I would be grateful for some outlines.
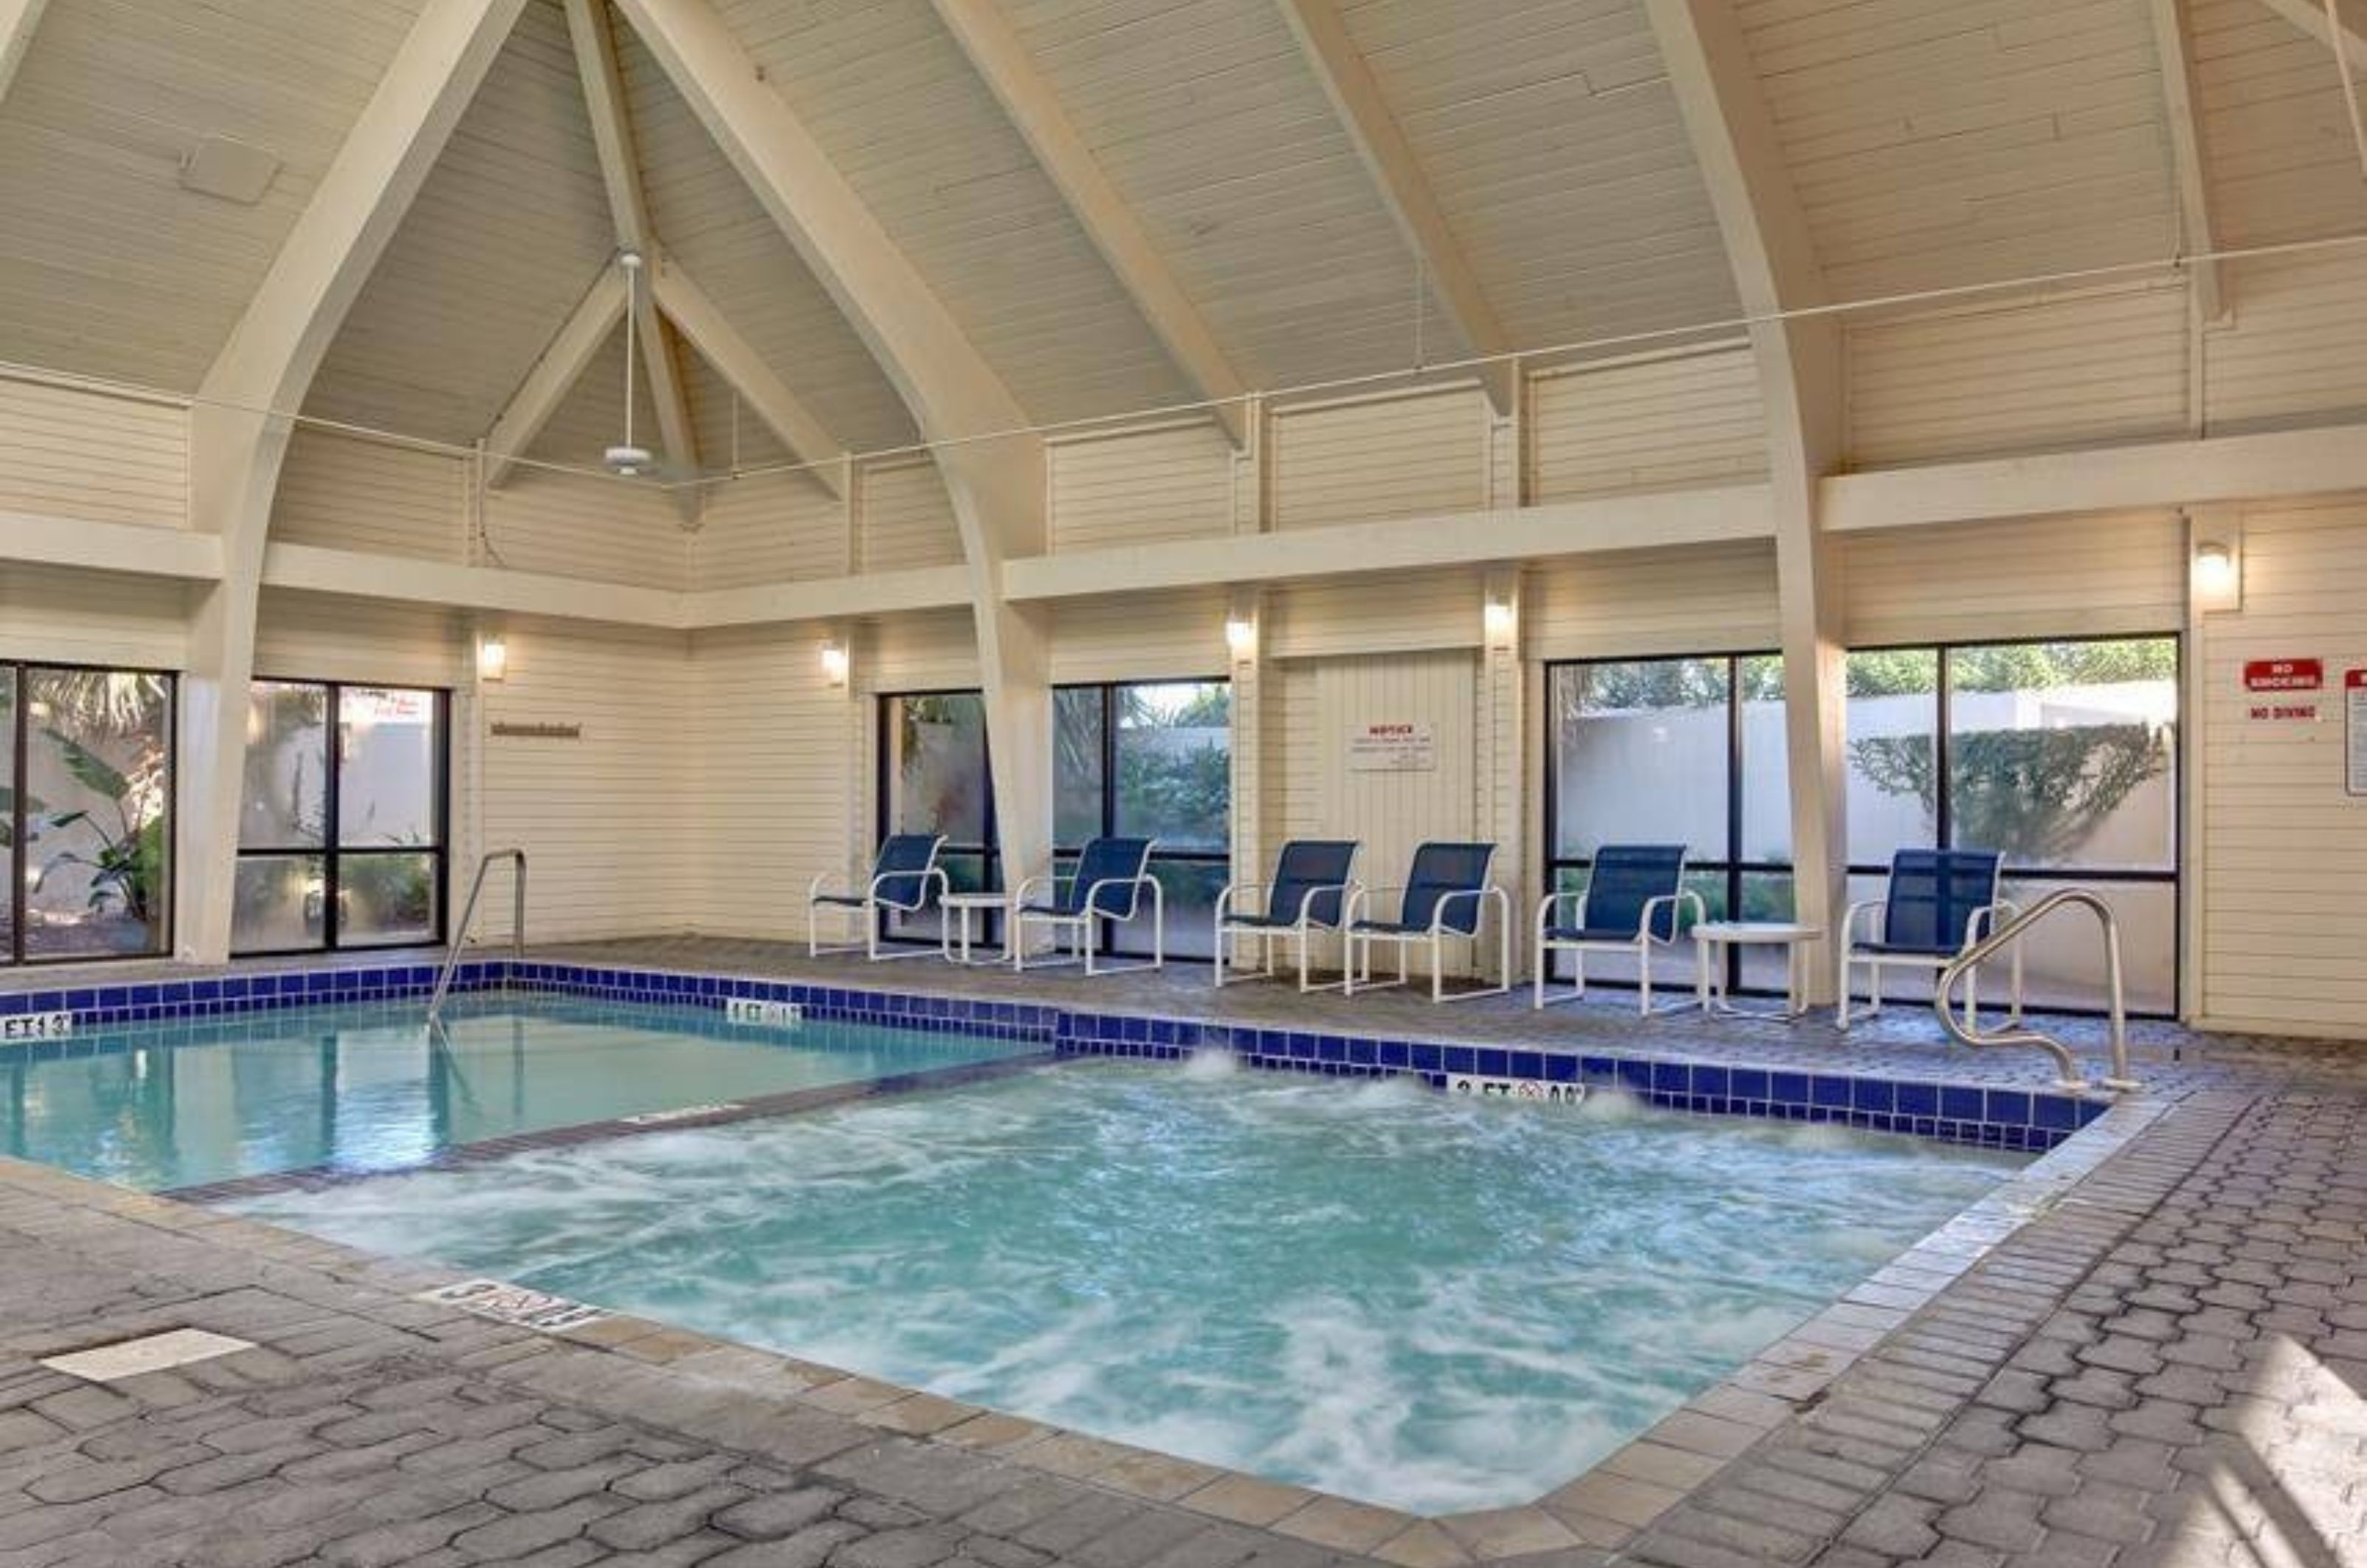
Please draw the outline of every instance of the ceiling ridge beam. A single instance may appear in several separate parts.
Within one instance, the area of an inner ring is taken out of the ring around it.
[[[0,100],[5,100],[15,75],[29,48],[48,0],[0,0]]]
[[[2159,59],[2180,222],[2181,249],[2188,254],[2208,256],[2217,249],[2198,107],[2191,32],[2183,0],[2146,0]],[[2216,261],[2203,260],[2191,268],[2196,308],[2202,321],[2219,321],[2227,310],[2221,270]]]
[[[635,330],[664,450],[662,469],[680,479],[696,478],[703,470],[687,396],[665,324],[654,303],[654,243],[626,104],[620,66],[603,0],[563,0],[571,41],[619,251],[638,254],[644,263],[644,282],[632,291]],[[680,487],[668,491],[685,524],[697,523],[703,493],[696,487]]]
[[[660,311],[800,461],[810,466],[799,470],[824,488],[835,499],[844,500],[845,484],[842,460],[847,450],[749,343],[674,256],[662,252],[653,259],[651,290]]]
[[[1133,210],[1113,184],[995,0],[934,0],[937,14],[1061,196],[1070,211],[1118,279],[1169,355],[1195,389],[1237,449],[1245,445],[1249,389]]]
[[[623,319],[626,307],[626,286],[613,265],[606,265],[545,348],[484,437],[485,485],[499,488],[511,475],[515,460],[526,452]]]
[[[1374,182],[1385,206],[1420,265],[1429,287],[1470,349],[1479,356],[1510,355],[1515,349],[1438,204],[1431,186],[1362,52],[1355,44],[1335,0],[1276,0],[1304,57],[1333,107],[1336,117]],[[1500,416],[1512,412],[1513,371],[1509,362],[1484,367],[1480,377]]]

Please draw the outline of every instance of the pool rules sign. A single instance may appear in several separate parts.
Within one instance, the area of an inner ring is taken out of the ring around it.
[[[2346,743],[2346,781],[2348,795],[2356,797],[2367,797],[2367,669],[2352,669],[2347,671],[2345,684]]]

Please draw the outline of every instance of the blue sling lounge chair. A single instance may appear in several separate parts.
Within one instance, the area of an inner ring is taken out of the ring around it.
[[[1990,850],[1908,850],[1895,853],[1885,898],[1855,902],[1848,908],[1840,931],[1836,1021],[1844,1030],[1852,1023],[1851,984],[1853,969],[1863,968],[1869,976],[1868,1015],[1881,1010],[1883,970],[1895,965],[1940,971],[2013,913],[2013,907],[1999,897],[2002,855]],[[2019,943],[2012,954],[2012,1016],[2019,1020],[2022,1008],[2022,971]],[[1976,976],[1965,976],[1965,1015],[1968,1025],[1977,1013]],[[1864,917],[1879,913],[1868,932]]]
[[[1155,841],[1148,838],[1098,838],[1085,843],[1071,875],[1041,875],[1025,880],[1014,894],[1011,953],[1014,970],[1027,968],[1025,935],[1030,925],[1050,926],[1055,931],[1054,956],[1042,963],[1081,962],[1087,976],[1163,966],[1163,891],[1147,865]],[[1133,920],[1147,890],[1152,916],[1152,956],[1148,964],[1095,962],[1102,925]]]
[[[1683,845],[1604,845],[1595,853],[1586,890],[1549,894],[1539,906],[1536,919],[1533,1007],[1540,1010],[1551,1000],[1571,1000],[1585,996],[1584,954],[1590,952],[1633,953],[1638,962],[1639,1014],[1652,1016],[1652,963],[1655,951],[1673,947],[1686,927],[1681,907],[1690,902],[1693,924],[1699,924],[1706,914],[1700,896],[1682,887],[1687,852]],[[1548,995],[1549,956],[1554,951],[1572,953],[1576,986],[1558,996]],[[1699,1004],[1690,1001],[1662,1010]]]
[[[949,879],[937,862],[945,839],[939,834],[908,833],[889,836],[880,845],[870,876],[860,891],[826,891],[830,873],[815,877],[809,893],[809,956],[862,950],[870,961],[923,955],[931,950],[922,946],[883,953],[879,942],[882,912],[915,914],[949,889]],[[843,918],[862,922],[864,940],[824,944],[818,930],[823,909],[838,910]],[[938,952],[944,954],[945,940],[941,931]]]
[[[1356,888],[1348,901],[1345,994],[1410,983],[1410,949],[1419,946],[1429,949],[1433,1001],[1460,1000],[1507,992],[1511,967],[1510,903],[1503,891],[1488,881],[1495,845],[1482,842],[1428,842],[1418,848],[1407,883],[1402,887]],[[1444,987],[1445,953],[1449,940],[1469,941],[1477,968],[1487,911],[1496,909],[1500,954],[1497,983],[1449,994]],[[1395,980],[1376,982],[1371,979],[1372,947],[1382,942],[1399,948],[1399,972]],[[1396,918],[1383,919],[1369,913],[1375,894],[1395,895]]]
[[[1309,949],[1315,933],[1340,930],[1347,899],[1355,886],[1352,874],[1360,845],[1354,840],[1296,840],[1282,846],[1271,884],[1240,883],[1228,886],[1217,900],[1215,918],[1214,984],[1221,988],[1229,979],[1227,938],[1233,938],[1236,952],[1244,939],[1262,942],[1261,966],[1246,973],[1251,978],[1274,973],[1274,943],[1278,940],[1297,942],[1298,990],[1338,988],[1345,980],[1318,987],[1308,980]],[[1236,909],[1234,900],[1262,892],[1266,896],[1263,911]]]

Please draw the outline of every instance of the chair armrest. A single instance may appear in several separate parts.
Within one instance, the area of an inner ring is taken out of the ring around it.
[[[1140,887],[1147,885],[1154,890],[1154,897],[1158,896],[1159,885],[1156,878],[1147,870],[1136,876],[1102,878],[1088,886],[1078,901],[1078,913],[1087,915],[1098,914],[1106,919],[1120,918],[1096,909],[1095,902],[1103,889],[1112,887]]]
[[[2019,914],[2018,907],[2009,900],[1999,899],[1976,910],[1967,921],[1965,940],[1959,952],[1968,951],[1993,934],[1999,925],[2010,920]]]
[[[838,879],[841,874],[825,871],[815,875],[810,882],[808,893],[808,903],[811,904],[819,899],[832,882]]]
[[[1238,912],[1231,907],[1237,896],[1255,893],[1268,887],[1267,884],[1252,881],[1228,883],[1221,890],[1215,904],[1216,916],[1220,921]]]
[[[1022,912],[1030,890],[1041,885],[1048,884],[1057,888],[1059,884],[1072,879],[1048,873],[1038,874],[1023,879],[1013,891],[1011,897],[1011,908],[1015,918]]]
[[[1862,915],[1868,911],[1886,909],[1887,901],[1886,898],[1855,901],[1848,906],[1840,929],[1840,939],[1845,950],[1855,945],[1858,935],[1856,928]]]
[[[1477,901],[1482,903],[1492,896],[1501,897],[1502,891],[1490,883],[1478,887],[1450,890],[1440,895],[1434,905],[1429,931],[1433,937],[1445,933],[1444,912],[1449,904],[1465,900]],[[1484,907],[1478,919],[1484,919]]]
[[[1552,917],[1557,908],[1565,901],[1576,900],[1576,909],[1573,923],[1582,927],[1587,893],[1582,890],[1575,892],[1567,891],[1549,893],[1539,903],[1535,921],[1535,929],[1539,936],[1555,922]]]
[[[932,866],[921,872],[900,872],[880,874],[872,877],[866,888],[866,898],[868,903],[902,913],[911,913],[925,908],[929,900],[929,887],[933,881],[942,885],[941,892],[950,892],[949,876],[941,867]],[[911,904],[883,898],[880,895],[882,885],[906,877],[917,878],[921,896]]]
[[[1359,886],[1353,878],[1338,884],[1310,885],[1302,896],[1292,921],[1294,926],[1303,930],[1310,924],[1312,908],[1316,899],[1328,893],[1338,892],[1342,897],[1342,922],[1346,921],[1348,900]]]
[[[1653,923],[1659,908],[1690,902],[1693,907],[1695,926],[1706,919],[1706,906],[1698,893],[1687,888],[1671,894],[1657,896],[1647,900],[1641,908],[1637,934],[1637,942],[1649,942],[1657,945],[1670,946],[1682,935],[1681,917],[1679,922],[1680,929],[1664,940],[1654,933]]]

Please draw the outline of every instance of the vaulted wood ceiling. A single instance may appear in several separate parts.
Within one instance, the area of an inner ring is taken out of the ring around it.
[[[1252,388],[1365,375],[1470,352],[1453,284],[1421,249],[1391,176],[1416,183],[1501,339],[1522,349],[1729,319],[1738,310],[1733,274],[1640,0],[991,0],[1048,108],[1067,126],[1225,368]],[[0,358],[185,392],[196,387],[416,14],[416,0],[51,0],[0,107]],[[2181,197],[2152,0],[1734,0],[1829,292],[1841,299],[2165,256],[2180,246]],[[1050,422],[1195,400],[1207,378],[1172,351],[1153,307],[975,63],[943,0],[712,0],[729,29],[1030,417]],[[309,396],[308,412],[447,442],[483,437],[616,253],[616,231],[561,0],[533,0],[345,324]],[[847,450],[912,441],[915,423],[871,351],[622,19],[612,19],[630,140],[656,240],[763,366]],[[2259,0],[2182,0],[2207,197],[2221,243],[2259,243],[2367,228],[2367,185],[2350,151],[2331,52]],[[785,446],[690,343],[673,343],[705,468],[781,460]],[[620,419],[623,347],[606,343],[530,448],[558,461],[595,461]],[[280,163],[261,201],[246,206],[182,188],[181,160],[207,136],[264,149]],[[1314,37],[1344,39],[1384,134],[1358,122]]]

